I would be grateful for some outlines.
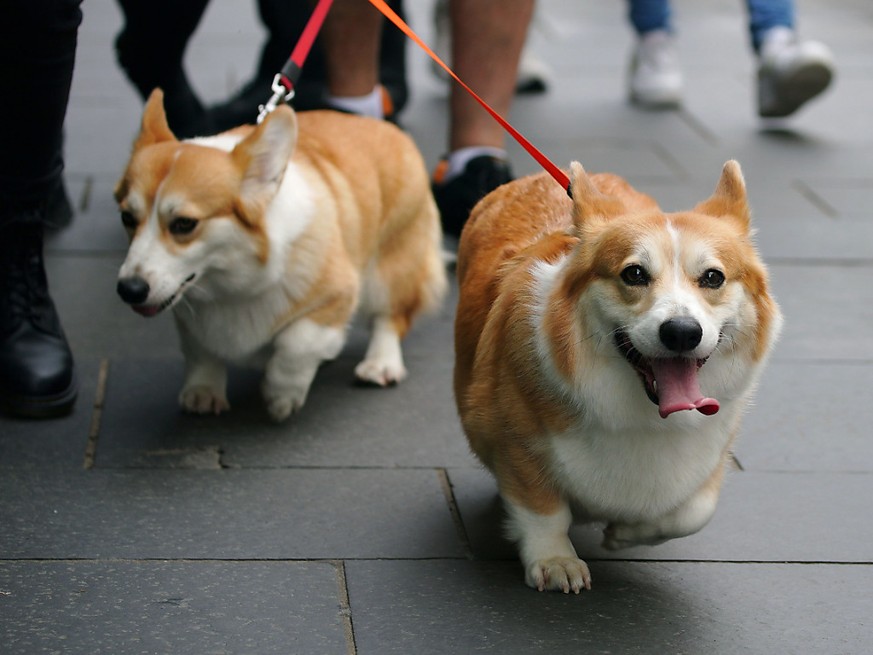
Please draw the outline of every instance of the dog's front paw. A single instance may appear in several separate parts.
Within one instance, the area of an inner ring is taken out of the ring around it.
[[[287,419],[293,413],[299,410],[303,403],[298,404],[293,401],[286,398],[277,398],[272,400],[267,401],[267,410],[271,419],[276,422],[281,422]]]
[[[657,545],[666,542],[671,538],[663,534],[657,525],[644,523],[632,524],[609,523],[603,531],[604,537],[601,546],[608,550],[619,550],[639,545]]]
[[[587,564],[580,559],[573,557],[554,557],[550,558],[537,560],[528,566],[526,572],[526,583],[539,591],[552,590],[559,590],[567,594],[571,591],[578,595],[582,589],[591,590],[591,577]]]
[[[224,411],[230,410],[230,406],[223,392],[220,392],[207,386],[201,385],[191,385],[182,389],[179,396],[179,402],[181,406],[186,412],[198,414],[213,414],[217,415]]]
[[[376,359],[366,359],[357,365],[355,372],[356,379],[364,384],[375,385],[382,387],[386,387],[400,382],[407,377],[407,372],[402,363],[384,361]]]
[[[300,410],[303,406],[307,396],[308,388],[280,391],[272,389],[266,385],[263,388],[263,394],[268,413],[272,420],[276,422],[281,422],[285,420],[292,414]]]

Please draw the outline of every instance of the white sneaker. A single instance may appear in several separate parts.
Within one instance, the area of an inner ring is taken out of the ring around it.
[[[828,87],[834,75],[833,57],[826,45],[815,41],[798,41],[794,32],[787,28],[774,28],[767,33],[760,48],[758,75],[758,110],[761,117],[784,117],[790,115],[806,102],[818,95]]]
[[[526,44],[520,57],[517,75],[516,88],[516,94],[539,94],[547,91],[551,82],[552,74],[551,68],[534,54]]]
[[[674,39],[668,32],[660,30],[645,33],[639,40],[631,60],[629,82],[629,96],[632,103],[648,108],[656,109],[677,108],[681,103],[683,80],[677,50]]]

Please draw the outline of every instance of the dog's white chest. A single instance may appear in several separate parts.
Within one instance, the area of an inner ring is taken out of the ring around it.
[[[549,453],[551,473],[570,500],[584,509],[591,519],[633,521],[653,520],[671,510],[695,493],[720,463],[723,451],[729,439],[726,421],[702,417],[708,424],[689,416],[688,426],[673,431],[612,431],[588,427],[553,436]]]
[[[224,360],[239,363],[246,363],[261,356],[265,348],[270,345],[274,337],[283,309],[287,310],[287,303],[282,303],[270,293],[249,301],[224,305],[222,303],[198,305],[193,313],[183,306],[178,311],[177,318],[183,323],[193,338],[207,351]]]

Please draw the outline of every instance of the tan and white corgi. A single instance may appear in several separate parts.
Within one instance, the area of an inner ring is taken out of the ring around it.
[[[592,583],[588,567],[577,555],[567,533],[573,519],[605,522],[603,545],[609,549],[656,543],[698,532],[713,515],[730,450],[743,413],[783,319],[768,290],[768,275],[751,241],[749,208],[739,164],[726,163],[714,194],[689,212],[663,213],[652,198],[634,190],[622,178],[607,174],[588,175],[578,163],[571,164],[572,200],[546,173],[521,179],[494,190],[475,207],[461,237],[458,258],[460,293],[456,322],[455,394],[461,420],[473,450],[495,476],[508,516],[509,535],[518,544],[528,586],[578,592]]]
[[[327,111],[296,114],[288,107],[279,107],[258,126],[246,126],[212,137],[178,141],[168,127],[159,90],[148,99],[130,160],[115,193],[131,243],[118,277],[118,294],[145,317],[172,307],[186,363],[186,375],[179,399],[185,411],[216,414],[226,410],[226,362],[256,363],[265,367],[262,389],[270,417],[281,421],[302,406],[320,363],[336,357],[345,343],[347,326],[357,308],[372,322],[372,335],[363,361],[355,369],[360,380],[382,386],[400,381],[406,376],[400,341],[418,313],[437,307],[446,287],[438,213],[431,194],[427,169],[412,139],[388,122]]]

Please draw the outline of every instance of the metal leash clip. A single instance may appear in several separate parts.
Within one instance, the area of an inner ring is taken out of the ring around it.
[[[273,94],[265,105],[259,105],[259,114],[257,118],[257,124],[261,124],[264,119],[278,106],[280,102],[288,102],[294,97],[295,93],[294,88],[288,89],[281,81],[284,75],[276,74],[271,87]]]

